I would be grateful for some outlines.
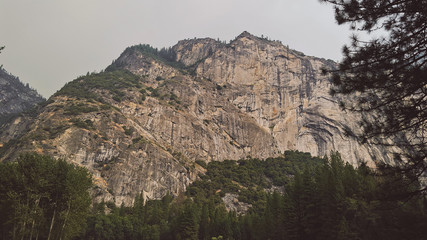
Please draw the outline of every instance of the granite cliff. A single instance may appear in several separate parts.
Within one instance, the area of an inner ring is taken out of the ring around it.
[[[66,85],[49,99],[46,104],[38,109],[36,116],[23,115],[13,120],[0,135],[0,142],[5,145],[0,149],[1,160],[13,160],[21,151],[34,151],[62,158],[86,167],[93,173],[98,187],[93,193],[97,199],[113,200],[118,204],[131,204],[136,194],[141,193],[147,199],[159,198],[168,192],[176,195],[183,191],[204,170],[196,161],[218,161],[248,157],[261,158],[278,156],[288,149],[308,152],[316,156],[322,156],[332,151],[339,151],[347,162],[356,165],[362,160],[372,164],[376,161],[389,161],[383,149],[374,146],[362,145],[346,133],[357,130],[360,116],[340,110],[337,99],[329,96],[330,80],[320,72],[322,68],[336,68],[334,61],[308,56],[287,47],[276,41],[270,41],[244,32],[228,44],[207,38],[180,41],[170,49],[158,51],[146,45],[130,46],[103,72],[80,77]]]

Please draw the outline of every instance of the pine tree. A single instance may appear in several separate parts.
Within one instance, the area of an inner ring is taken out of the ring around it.
[[[12,239],[32,238],[47,239],[70,239],[78,235],[82,232],[86,219],[91,201],[88,191],[92,184],[90,176],[86,169],[69,164],[62,160],[56,160],[49,157],[36,154],[27,154],[20,157],[17,162],[5,163],[0,163],[0,210],[2,214],[2,226],[0,235]]]
[[[402,155],[396,155],[395,160],[400,162],[394,166],[395,171],[412,174],[418,177],[423,175],[427,168],[427,149],[426,144],[427,110],[427,4],[426,0],[392,0],[388,1],[378,0],[320,0],[333,4],[335,8],[335,16],[338,24],[350,24],[351,29],[371,33],[381,29],[382,36],[363,41],[354,36],[351,46],[345,46],[343,50],[344,58],[337,71],[332,71],[334,87],[332,89],[332,94],[352,95],[341,102],[344,108],[365,113],[371,113],[371,117],[367,117],[361,122],[364,132],[358,136],[363,141],[368,141],[374,144],[390,145],[389,139],[393,141],[392,145],[396,145],[403,149]],[[427,188],[425,187],[413,193],[425,193]]]
[[[204,204],[202,208],[199,226],[199,239],[204,240],[209,239],[209,223],[210,225],[209,216],[209,212],[208,205],[206,204]]]
[[[284,222],[283,209],[283,200],[279,193],[275,192],[268,196],[267,199],[264,216],[264,226],[266,234],[266,238],[271,239],[283,239],[284,235],[284,230],[282,226]]]
[[[198,222],[198,213],[196,208],[191,203],[191,201],[187,201],[189,202],[185,203],[184,207],[178,219],[178,234],[177,232],[178,239],[184,239],[193,240],[191,239],[197,240],[198,238],[198,231],[199,227]]]

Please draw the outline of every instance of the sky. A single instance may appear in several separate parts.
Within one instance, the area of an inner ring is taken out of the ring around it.
[[[137,44],[149,44],[158,48],[174,46],[181,39],[209,37],[229,42],[245,30],[258,36],[264,35],[273,40],[278,40],[293,49],[303,52],[308,55],[340,61],[342,45],[349,42],[350,33],[348,26],[338,26],[334,18],[333,6],[321,3],[317,0],[71,0],[0,0],[0,46],[6,47],[0,54],[0,66],[34,88],[46,98],[52,95],[66,83],[88,72],[102,71],[128,47]]]

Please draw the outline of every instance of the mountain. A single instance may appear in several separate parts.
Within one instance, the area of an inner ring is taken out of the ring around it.
[[[32,89],[27,85],[25,85],[16,77],[12,75],[5,70],[0,66],[0,125],[5,122],[9,119],[16,114],[20,113],[33,107],[37,104],[45,100],[36,90]]]
[[[117,204],[130,205],[137,194],[142,193],[145,199],[159,198],[168,193],[178,195],[205,170],[200,162],[235,160],[248,157],[263,158],[280,156],[286,150],[297,150],[310,153],[315,156],[322,156],[338,150],[346,161],[356,166],[359,161],[367,161],[372,167],[375,161],[391,161],[385,149],[372,145],[362,145],[347,133],[357,132],[360,115],[342,111],[338,106],[339,99],[329,96],[330,79],[320,73],[322,68],[334,69],[337,65],[333,61],[309,56],[289,48],[276,41],[270,41],[244,32],[227,44],[209,38],[182,40],[171,48],[158,50],[146,45],[128,47],[105,71],[80,77],[66,85],[49,99],[44,106],[37,109],[35,116],[23,115],[8,125],[0,135],[0,142],[4,145],[0,150],[1,160],[13,160],[22,151],[32,151],[62,158],[79,165],[87,167],[93,174],[97,188],[94,192],[95,199],[113,200]]]

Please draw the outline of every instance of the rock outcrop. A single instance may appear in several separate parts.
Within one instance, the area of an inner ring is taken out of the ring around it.
[[[186,186],[197,178],[197,174],[205,170],[194,161],[221,161],[227,159],[238,159],[247,157],[264,158],[277,156],[290,149],[308,152],[316,156],[322,156],[332,151],[339,151],[345,160],[356,165],[361,160],[373,163],[373,159],[387,161],[385,150],[374,146],[362,145],[346,133],[357,130],[358,115],[341,111],[337,99],[327,94],[331,84],[327,76],[321,74],[321,68],[336,68],[334,61],[308,56],[284,46],[280,42],[266,40],[244,32],[228,45],[211,39],[183,40],[167,51],[157,51],[145,45],[130,47],[104,72],[76,79],[52,96],[36,117],[22,116],[9,124],[7,130],[0,134],[0,140],[6,147],[0,148],[1,160],[14,159],[19,151],[34,151],[62,158],[86,167],[93,173],[98,188],[94,193],[97,199],[113,200],[118,204],[131,204],[136,194],[142,193],[146,199],[158,198],[168,193],[176,195],[185,190]]]
[[[31,108],[41,102],[45,100],[36,90],[32,89],[27,85],[25,85],[16,77],[10,74],[0,67],[0,125],[8,120],[12,116],[22,112]]]
[[[245,215],[252,206],[252,204],[249,204],[244,202],[240,202],[238,199],[238,194],[236,194],[226,193],[224,197],[222,197],[222,199],[228,212],[233,211],[231,212],[236,212],[237,215]]]

